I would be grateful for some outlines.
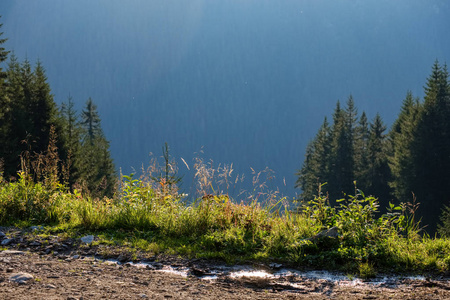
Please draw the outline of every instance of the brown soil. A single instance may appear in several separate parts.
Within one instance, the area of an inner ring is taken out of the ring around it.
[[[393,285],[380,286],[369,284],[351,285],[327,281],[296,278],[268,279],[253,279],[249,278],[233,279],[224,276],[212,281],[202,279],[191,274],[187,277],[148,268],[138,268],[133,266],[113,264],[84,255],[93,252],[99,253],[100,248],[80,245],[70,240],[62,242],[55,237],[53,242],[45,243],[41,240],[35,241],[19,238],[19,234],[9,232],[8,235],[15,236],[15,242],[8,246],[8,250],[0,251],[0,299],[134,299],[450,299],[450,283],[446,280],[402,280]],[[207,262],[177,261],[200,273],[207,268]],[[12,275],[21,272],[31,274],[34,278],[21,284],[10,281]]]

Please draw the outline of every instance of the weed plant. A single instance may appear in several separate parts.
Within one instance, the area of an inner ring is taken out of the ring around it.
[[[328,198],[318,190],[318,195],[311,201],[299,204],[297,209],[292,209],[291,201],[267,190],[267,186],[261,178],[270,172],[254,172],[253,181],[257,187],[238,202],[228,195],[227,188],[236,180],[231,178],[232,167],[223,167],[213,170],[212,166],[196,160],[197,196],[193,201],[184,201],[186,196],[179,193],[175,182],[168,182],[173,176],[176,169],[164,167],[167,173],[162,176],[144,175],[136,179],[133,174],[121,176],[120,188],[113,198],[95,198],[50,179],[59,177],[44,172],[57,172],[55,165],[40,174],[48,181],[34,180],[27,168],[18,173],[18,181],[6,182],[0,175],[0,224],[52,225],[66,231],[89,232],[102,236],[104,244],[110,244],[112,239],[124,245],[156,253],[176,254],[190,257],[222,259],[228,262],[236,262],[249,260],[268,261],[279,261],[297,267],[335,269],[358,274],[364,278],[372,277],[379,271],[448,273],[450,269],[450,240],[421,236],[419,223],[414,220],[415,205],[389,205],[389,213],[379,216],[377,199],[362,192],[355,188],[355,193],[337,201],[338,206],[331,208]],[[328,236],[323,232],[333,228],[338,232],[337,236]],[[214,182],[218,177],[221,182]]]

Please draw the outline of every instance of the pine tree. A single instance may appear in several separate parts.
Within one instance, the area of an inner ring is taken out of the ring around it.
[[[4,140],[3,144],[3,152],[2,154],[4,173],[5,178],[8,179],[15,176],[20,167],[20,156],[23,151],[27,149],[23,143],[29,138],[25,129],[28,122],[25,112],[23,86],[21,72],[21,66],[14,54],[11,54],[6,71],[7,76],[6,78],[5,87],[4,106],[2,107],[4,114],[2,120],[3,134],[2,139]]]
[[[8,139],[10,135],[10,116],[11,106],[9,98],[6,92],[6,84],[7,72],[3,71],[2,65],[7,59],[9,52],[10,51],[6,51],[3,45],[7,40],[2,38],[3,32],[0,31],[0,145],[3,145],[0,149],[0,178],[4,169],[4,165],[8,155],[9,149],[9,143]],[[0,29],[4,25],[0,23]]]
[[[82,119],[81,124],[84,131],[84,136],[80,152],[80,179],[83,180],[94,197],[113,196],[115,186],[117,179],[113,162],[110,156],[109,147],[109,143],[105,138],[100,124],[101,120],[97,111],[97,107],[90,97],[86,104],[85,110],[82,111]]]
[[[450,205],[450,128],[450,108],[448,72],[446,66],[441,67],[437,61],[436,61],[432,68],[432,72],[425,87],[425,94],[423,108],[420,120],[417,127],[418,128],[414,146],[418,152],[415,157],[414,166],[417,176],[415,182],[413,183],[418,201],[422,203],[420,210],[422,214],[424,223],[429,225],[429,232],[434,232],[436,228],[436,219],[444,205]]]
[[[97,107],[93,102],[91,98],[90,97],[86,103],[86,108],[82,112],[82,119],[81,123],[84,127],[86,130],[86,135],[85,139],[88,139],[92,146],[95,138],[101,135],[100,118],[97,111]]]
[[[369,136],[370,136],[368,120],[365,112],[363,112],[359,120],[358,125],[355,131],[354,151],[355,173],[355,179],[357,183],[358,188],[366,192],[369,186],[368,167],[369,163],[368,156]]]
[[[416,148],[415,148],[417,133],[417,128],[421,115],[422,106],[418,98],[414,98],[409,90],[402,104],[401,110],[396,120],[393,125],[389,135],[390,143],[390,151],[388,160],[392,175],[390,185],[393,190],[393,194],[399,201],[406,202],[412,200],[412,194],[415,190],[414,184],[417,180],[417,174],[415,166]]]
[[[61,138],[66,146],[66,151],[65,156],[60,156],[64,164],[66,180],[70,187],[80,179],[80,174],[79,170],[81,161],[82,161],[80,152],[81,146],[81,137],[82,129],[78,119],[77,113],[74,107],[74,103],[71,97],[69,95],[67,103],[62,103],[59,112],[61,126],[62,124]]]
[[[61,128],[60,124],[57,124],[57,114],[56,105],[53,99],[53,96],[45,74],[45,71],[40,61],[38,61],[32,75],[31,97],[26,101],[29,101],[28,105],[29,109],[28,114],[32,123],[30,130],[34,139],[33,151],[37,153],[41,153],[45,152],[48,146],[51,126],[55,126],[56,133],[57,137],[61,132]]]
[[[368,166],[367,164],[368,185],[365,193],[378,197],[382,212],[388,206],[391,199],[391,192],[388,183],[391,178],[386,147],[386,140],[385,133],[386,127],[383,123],[379,114],[377,114],[373,122],[370,126],[370,134],[368,146]]]
[[[328,164],[330,152],[330,130],[327,118],[325,118],[323,123],[313,141],[310,142],[307,147],[305,160],[301,169],[296,174],[298,177],[295,188],[301,188],[302,192],[301,199],[305,201],[313,199],[317,192],[319,185],[327,182],[329,177],[328,168]],[[326,191],[326,187],[325,185],[324,191]]]
[[[0,64],[6,61],[9,53],[11,51],[7,51],[3,46],[3,44],[8,40],[5,38],[1,38],[3,34],[4,33],[0,31]],[[7,74],[0,65],[0,84],[3,84],[7,76]],[[0,30],[3,25],[3,24],[0,23]]]
[[[357,113],[352,96],[350,96],[347,102],[347,107],[345,111],[341,109],[339,101],[338,102],[333,117],[334,122],[331,131],[331,150],[329,164],[329,170],[330,174],[329,178],[328,191],[330,196],[330,200],[335,200],[341,198],[354,192],[354,186],[353,182],[355,179],[354,156],[355,125],[357,118]]]

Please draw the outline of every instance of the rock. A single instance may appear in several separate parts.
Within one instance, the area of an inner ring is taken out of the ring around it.
[[[22,273],[17,273],[13,274],[9,277],[9,281],[12,282],[18,283],[20,284],[24,284],[33,279],[34,279],[33,275],[29,274],[30,273],[26,273],[20,272]]]
[[[275,263],[271,263],[270,265],[269,263],[269,267],[273,269],[280,269],[282,266],[282,264]]]
[[[44,288],[55,289],[56,289],[56,286],[52,284],[48,284],[44,286],[46,287]]]
[[[154,263],[153,265],[156,270],[160,270],[163,269],[164,265],[162,263],[156,262],[158,263]]]
[[[0,251],[0,256],[5,255],[23,255],[26,253],[22,251],[12,250],[6,250],[4,251]]]
[[[6,239],[2,240],[1,245],[6,246],[11,244],[14,240],[15,239],[9,238],[11,239]]]
[[[44,226],[32,226],[29,228],[33,231],[40,231],[44,229]]]
[[[139,297],[142,298],[147,298],[149,297],[145,294],[140,294]]]
[[[89,236],[85,236],[81,238],[81,242],[88,244],[91,244],[94,240],[94,236],[92,235],[87,235]]]
[[[122,254],[121,253],[117,259],[119,262],[123,263],[127,261],[128,259],[128,257],[126,255]]]
[[[337,227],[333,227],[327,230],[324,230],[315,235],[313,238],[316,239],[325,237],[336,238],[340,235],[338,233],[338,229]]]
[[[71,258],[75,259],[79,259],[81,257],[79,255],[75,255]]]
[[[191,274],[198,277],[205,276],[206,273],[208,273],[204,270],[194,267],[192,267],[190,271]]]
[[[0,240],[2,240],[6,238],[6,234],[2,232],[0,232]]]
[[[29,244],[31,246],[41,246],[41,243],[37,241],[34,241]]]

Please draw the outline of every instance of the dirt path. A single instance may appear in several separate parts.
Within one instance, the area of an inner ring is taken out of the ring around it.
[[[67,300],[84,299],[450,299],[450,285],[448,281],[405,280],[383,285],[338,281],[334,282],[321,279],[316,280],[298,277],[268,278],[232,278],[225,276],[212,280],[206,280],[195,276],[207,269],[210,262],[174,261],[168,263],[189,266],[191,271],[187,277],[151,267],[138,267],[127,264],[121,265],[95,258],[91,255],[99,252],[100,248],[80,246],[77,241],[60,241],[55,237],[49,237],[49,241],[22,238],[21,234],[8,232],[8,236],[13,236],[15,240],[0,250],[0,299],[63,299]],[[23,277],[23,282],[14,282],[21,273]]]
[[[370,286],[366,284],[358,286],[334,284],[324,280],[305,280],[287,286],[287,282],[265,279],[252,279],[248,278],[236,279],[203,280],[193,276],[186,277],[161,271],[135,267],[127,265],[123,266],[95,260],[91,258],[78,259],[68,258],[64,259],[51,255],[45,255],[41,256],[35,253],[3,251],[0,254],[0,299],[126,299],[310,299],[450,299],[450,292],[447,285],[439,282],[415,281],[404,282],[395,287]],[[11,282],[10,277],[21,272],[29,274],[34,278],[22,283]]]

